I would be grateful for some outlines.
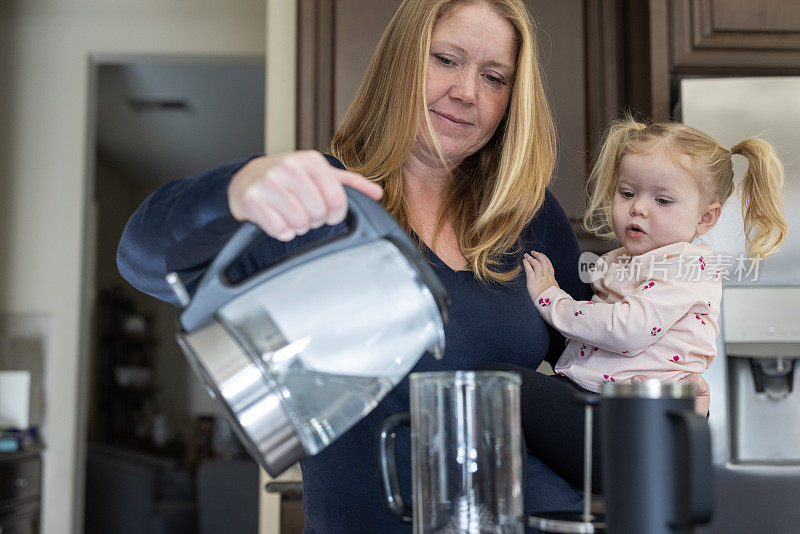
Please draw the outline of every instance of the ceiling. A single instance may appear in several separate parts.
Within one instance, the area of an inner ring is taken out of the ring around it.
[[[136,60],[104,63],[98,66],[97,93],[97,156],[120,174],[147,187],[154,188],[168,180],[189,175],[240,157],[263,152],[264,142],[265,71],[263,58],[239,59],[206,59],[191,58],[180,60]]]

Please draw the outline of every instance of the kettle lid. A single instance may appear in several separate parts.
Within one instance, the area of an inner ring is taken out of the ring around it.
[[[605,383],[601,385],[600,393],[603,398],[647,398],[651,399],[670,398],[676,399],[685,398],[694,398],[696,390],[695,385],[684,380],[671,383],[664,383],[657,379],[648,379],[643,381],[634,383]]]

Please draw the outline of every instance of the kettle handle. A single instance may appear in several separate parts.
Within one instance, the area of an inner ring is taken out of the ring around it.
[[[218,309],[234,298],[248,291],[266,280],[294,267],[335,251],[380,238],[388,238],[409,257],[414,257],[407,250],[414,247],[407,236],[392,217],[378,204],[362,193],[349,187],[345,187],[348,202],[347,231],[343,234],[317,242],[280,258],[266,269],[235,285],[228,282],[224,274],[229,267],[262,232],[260,228],[249,222],[244,223],[222,249],[213,261],[197,287],[193,298],[180,317],[180,324],[184,331],[192,331],[210,322]],[[429,266],[416,262],[416,266],[422,270],[425,281],[429,285],[438,302],[442,298],[446,300],[446,294],[440,282],[432,272]],[[445,297],[436,295],[442,293]]]
[[[412,523],[412,511],[410,507],[406,506],[401,494],[395,456],[395,443],[396,429],[400,426],[410,426],[410,412],[400,412],[387,416],[379,425],[377,431],[379,471],[381,480],[381,487],[384,503],[392,514],[404,523]]]
[[[670,418],[676,423],[685,427],[687,446],[688,489],[688,520],[690,525],[706,524],[710,521],[713,510],[713,482],[710,429],[706,418],[699,416],[695,412],[687,410],[669,412]]]

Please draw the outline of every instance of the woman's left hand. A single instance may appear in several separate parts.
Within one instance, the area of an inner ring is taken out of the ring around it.
[[[544,291],[552,286],[559,287],[555,279],[553,266],[547,256],[541,253],[532,250],[530,254],[525,254],[523,260],[523,264],[526,276],[526,285],[530,296],[534,301]]]
[[[696,389],[696,395],[694,401],[694,408],[696,413],[701,416],[707,417],[710,406],[710,387],[701,374],[693,373],[681,379],[686,381],[694,385]],[[636,375],[631,378],[631,383],[637,383],[645,381],[647,377],[643,375]]]
[[[695,406],[695,412],[700,416],[707,417],[710,406],[710,387],[701,374],[693,373],[681,379],[695,385],[696,389]]]

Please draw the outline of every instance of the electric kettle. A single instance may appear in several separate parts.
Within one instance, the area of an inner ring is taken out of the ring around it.
[[[347,232],[310,245],[280,259],[241,282],[232,283],[224,273],[262,231],[246,222],[217,255],[179,319],[178,343],[211,395],[224,404],[242,443],[271,476],[276,477],[304,456],[318,453],[364,417],[411,370],[425,350],[442,357],[448,295],[415,244],[383,208],[361,193],[347,187],[348,205]]]

